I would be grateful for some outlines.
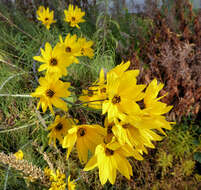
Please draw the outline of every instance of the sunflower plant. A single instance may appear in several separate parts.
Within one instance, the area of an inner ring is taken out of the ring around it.
[[[103,119],[102,123],[82,123],[73,117],[68,111],[70,109],[66,100],[72,93],[71,83],[67,81],[69,65],[80,63],[79,59],[84,56],[89,58],[93,58],[94,54],[93,46],[94,42],[83,37],[68,33],[63,40],[60,34],[58,42],[53,48],[49,42],[45,42],[45,47],[40,49],[41,55],[32,58],[41,63],[37,71],[44,73],[45,77],[40,77],[38,81],[39,85],[31,95],[39,99],[37,109],[41,106],[44,114],[48,107],[54,119],[47,128],[50,147],[53,144],[55,148],[58,146],[66,152],[66,159],[68,160],[75,145],[80,164],[86,164],[83,170],[88,171],[97,167],[99,170],[99,180],[103,186],[108,180],[111,184],[115,184],[117,172],[119,172],[129,180],[133,176],[132,166],[129,161],[130,159],[143,160],[143,153],[148,154],[148,148],[156,148],[152,141],[159,141],[163,139],[162,135],[166,135],[165,130],[171,130],[171,126],[172,122],[167,121],[165,115],[173,108],[160,101],[165,96],[159,96],[160,92],[165,85],[157,82],[155,78],[148,84],[139,84],[137,78],[140,72],[139,70],[129,70],[130,65],[130,61],[123,62],[107,72],[102,68],[99,74],[99,78],[85,89],[82,90],[82,94],[77,98],[81,104],[74,102],[70,102],[74,106],[79,106],[82,104],[95,110],[100,110]],[[70,181],[70,175],[67,182],[65,174],[58,170],[55,171],[51,168],[44,171],[51,182],[50,190],[56,189],[64,189],[68,186],[69,189],[74,189],[75,185],[74,181]],[[78,24],[86,21],[82,18],[85,14],[80,8],[69,5],[68,10],[64,10],[65,16],[65,21],[70,23],[70,26],[79,28]],[[49,10],[41,6],[37,12],[38,17],[44,18],[49,14]],[[51,13],[49,18],[53,19],[53,13]],[[49,27],[50,23],[45,26]]]
[[[44,24],[45,26],[48,30],[50,29],[50,25],[57,22],[56,21],[55,19],[54,21],[54,11],[50,11],[49,7],[48,9],[48,6],[46,10],[44,6],[40,6],[36,12],[37,18],[38,20],[42,22],[43,26]]]

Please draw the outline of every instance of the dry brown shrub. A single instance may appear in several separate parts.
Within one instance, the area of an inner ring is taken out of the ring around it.
[[[177,24],[177,33],[172,20],[171,20],[169,15],[164,15],[164,10],[155,10],[156,15],[152,18],[153,24],[148,41],[142,40],[140,47],[140,51],[139,55],[131,49],[130,59],[132,62],[132,68],[137,68],[141,70],[143,74],[140,77],[141,82],[150,82],[153,78],[157,78],[161,82],[165,84],[165,88],[161,92],[161,96],[168,92],[168,95],[161,101],[163,101],[170,105],[175,105],[170,115],[171,119],[176,119],[180,120],[182,116],[188,115],[190,113],[196,116],[201,110],[201,23],[201,15],[199,14],[195,15],[192,10],[192,6],[187,0],[182,3],[180,1],[182,0],[177,0],[175,4],[172,8],[173,9],[171,13],[177,20],[173,22]],[[146,65],[149,69],[144,69]],[[138,55],[140,59],[139,61]]]

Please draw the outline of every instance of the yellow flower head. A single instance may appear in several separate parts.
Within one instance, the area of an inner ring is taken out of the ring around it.
[[[54,20],[54,11],[51,11],[50,13],[49,8],[46,9],[43,7],[41,5],[37,11],[37,19],[43,23],[46,27],[49,31],[49,29],[51,24],[56,22],[56,20]]]
[[[88,155],[88,150],[92,151],[93,153],[97,145],[103,142],[103,139],[105,135],[105,130],[99,125],[74,125],[73,128],[68,130],[68,133],[64,138],[62,146],[64,148],[68,148],[67,156],[67,160],[73,147],[76,142],[76,146],[78,153],[78,154],[80,161],[85,163],[87,161]]]
[[[67,135],[68,131],[72,126],[73,124],[74,126],[74,121],[70,118],[66,118],[66,116],[60,117],[58,114],[55,119],[54,124],[53,122],[50,126],[49,125],[47,129],[51,131],[50,132],[48,135],[49,139],[49,143],[50,145],[52,141],[55,147],[56,145],[56,139],[58,139],[60,144],[62,144],[64,136]]]
[[[70,180],[70,176],[69,174],[68,181],[68,190],[75,190],[76,186],[75,180],[71,181]]]
[[[23,154],[22,150],[20,150],[13,155],[15,156],[17,160],[22,160],[23,158]]]
[[[60,37],[60,43],[58,43],[58,45],[67,56],[72,59],[72,62],[79,63],[79,60],[75,57],[80,56],[81,56],[80,46],[78,42],[77,41],[77,36],[75,35],[71,36],[71,34],[68,34],[65,39],[64,42],[61,36]]]
[[[59,181],[57,182],[52,182],[51,187],[50,186],[49,190],[66,190],[66,183],[62,182],[64,181]]]
[[[112,142],[106,145],[107,144],[100,144],[96,147],[95,154],[89,161],[86,165],[84,169],[84,171],[88,171],[96,167],[100,168],[99,169],[99,176],[102,186],[106,183],[107,179],[109,180],[111,184],[115,184],[116,174],[116,170],[117,170],[129,180],[131,175],[132,177],[132,168],[127,159],[125,158],[132,156],[139,160],[143,159],[139,153],[128,146],[127,145],[121,146],[118,142],[112,141]]]
[[[44,169],[44,173],[46,177],[50,178],[51,174],[52,174],[52,170],[50,168],[46,167]]]
[[[61,98],[69,97],[70,93],[68,90],[70,83],[68,82],[63,82],[60,80],[54,78],[48,75],[45,76],[47,77],[43,77],[39,78],[39,82],[40,86],[34,91],[36,92],[31,93],[31,96],[40,98],[40,99],[38,103],[37,108],[38,110],[41,104],[42,108],[42,109],[44,113],[47,109],[48,106],[50,110],[53,115],[54,115],[54,111],[53,110],[52,105],[65,111],[69,110],[68,109],[66,104]]]
[[[174,122],[168,122],[163,114],[165,114],[171,110],[173,106],[166,106],[168,105],[164,103],[159,101],[161,99],[166,95],[157,98],[158,95],[160,91],[163,87],[164,85],[160,83],[158,85],[156,79],[153,79],[146,89],[145,93],[144,102],[144,109],[142,110],[142,114],[141,121],[139,122],[135,122],[135,126],[138,128],[140,128],[155,129],[159,131],[163,134],[166,135],[162,128],[166,129],[171,130],[171,124],[174,124]]]
[[[80,46],[81,54],[83,56],[89,56],[87,57],[92,58],[94,55],[94,50],[90,47],[93,45],[93,41],[86,41],[86,39],[84,38],[80,38],[79,37],[78,42]]]
[[[35,59],[35,60],[43,63],[39,68],[38,70],[39,72],[45,70],[47,70],[47,74],[52,74],[57,75],[54,77],[61,77],[62,75],[66,76],[67,74],[67,72],[66,67],[72,63],[71,59],[65,54],[63,52],[61,48],[57,45],[52,49],[51,45],[47,42],[45,45],[45,49],[44,51],[41,47],[41,52],[42,56],[34,56],[33,59]]]
[[[64,10],[65,18],[64,20],[69,23],[70,23],[70,26],[73,27],[77,27],[78,29],[80,28],[78,24],[81,23],[85,22],[86,21],[82,18],[85,14],[85,12],[82,12],[81,9],[76,6],[75,5],[75,10],[74,7],[71,3],[68,8],[68,10]]]
[[[46,177],[48,177],[51,182],[51,188],[50,186],[49,190],[65,190],[66,188],[66,183],[64,181],[66,177],[65,174],[64,174],[57,169],[56,172],[56,173],[52,170],[47,167],[44,169],[44,173]]]
[[[128,72],[124,72],[121,76],[121,78],[118,77],[115,72],[109,72],[107,75],[107,91],[108,99],[103,102],[102,110],[102,114],[108,113],[108,122],[110,123],[116,119],[125,120],[126,116],[126,112],[127,114],[132,111],[132,113],[138,113],[140,112],[140,108],[138,104],[135,102],[142,100],[144,96],[144,93],[142,92],[145,87],[145,85],[137,85],[135,75],[133,77],[133,75],[132,71],[126,71]]]
[[[64,174],[58,169],[57,169],[55,174],[55,172],[51,170],[50,180],[53,181],[58,182],[59,181],[63,181],[65,178],[66,177],[65,174]]]

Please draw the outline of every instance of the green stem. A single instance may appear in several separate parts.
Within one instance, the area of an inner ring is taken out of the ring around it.
[[[8,167],[5,179],[4,186],[4,190],[8,189],[7,188],[8,174],[9,174],[10,166],[8,166]]]

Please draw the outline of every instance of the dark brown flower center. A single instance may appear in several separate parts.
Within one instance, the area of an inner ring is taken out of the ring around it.
[[[75,21],[77,19],[74,17],[72,17],[72,21]]]
[[[115,104],[120,103],[121,99],[121,97],[116,95],[115,95],[112,100],[112,103]]]
[[[48,21],[50,19],[46,17],[45,20],[46,21]]]
[[[56,125],[55,129],[58,131],[62,130],[63,126],[62,123],[60,123]]]
[[[90,96],[90,97],[94,95],[92,94],[94,94],[92,90],[88,90],[88,96]]]
[[[86,134],[86,129],[82,128],[81,127],[78,131],[78,135],[82,137],[83,136]]]
[[[50,98],[54,96],[55,92],[50,89],[49,88],[46,92],[46,96],[50,97]]]
[[[71,52],[71,48],[69,47],[70,46],[66,47],[65,51],[68,53]]]
[[[130,125],[129,124],[125,124],[121,126],[125,129],[126,129],[130,127]]]
[[[106,148],[105,150],[105,154],[108,156],[110,156],[114,154],[114,151],[110,149]]]
[[[57,59],[53,58],[51,58],[50,63],[51,66],[56,66],[58,63]]]
[[[113,132],[112,131],[112,127],[114,126],[110,125],[107,127],[107,134],[112,134]]]
[[[101,89],[100,92],[102,93],[106,93],[106,88],[105,87]]]
[[[81,48],[81,53],[83,56],[84,52],[84,48]]]

